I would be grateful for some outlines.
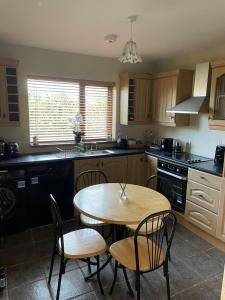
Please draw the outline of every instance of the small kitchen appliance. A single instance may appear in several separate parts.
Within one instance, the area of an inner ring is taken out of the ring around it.
[[[182,148],[181,143],[180,141],[175,139],[173,142],[173,152],[176,153],[181,153],[182,152]]]
[[[224,160],[225,149],[225,145],[217,145],[215,153],[214,162],[215,165],[218,166],[223,166]]]
[[[119,138],[117,139],[117,143],[116,147],[120,149],[127,149],[128,148],[128,144],[127,139],[123,138]]]
[[[5,142],[4,151],[4,158],[14,158],[19,156],[19,147],[18,143],[14,142],[7,142],[6,144]]]
[[[170,152],[170,154],[173,150],[173,138],[163,138],[162,137],[161,142],[160,150],[166,152]]]

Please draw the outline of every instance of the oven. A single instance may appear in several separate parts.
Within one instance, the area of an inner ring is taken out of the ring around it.
[[[185,210],[186,196],[187,182],[188,168],[184,166],[180,165],[176,163],[166,161],[159,159],[158,162],[157,171],[157,175],[162,178],[166,179],[171,186],[172,188],[172,192],[170,195],[168,200],[171,202],[172,209],[182,212],[186,211]],[[160,193],[160,186],[159,185],[157,189]],[[167,196],[168,198],[168,195],[164,195]]]

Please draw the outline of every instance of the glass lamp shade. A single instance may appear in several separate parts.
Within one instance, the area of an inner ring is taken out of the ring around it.
[[[122,63],[135,63],[142,62],[142,58],[139,56],[137,48],[137,44],[134,41],[130,40],[125,44],[122,55],[119,57],[119,61]]]

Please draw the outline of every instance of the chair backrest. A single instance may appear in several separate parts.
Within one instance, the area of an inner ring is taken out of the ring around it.
[[[153,175],[148,178],[146,183],[146,187],[148,187],[157,191],[158,191],[170,200],[171,199],[172,199],[174,191],[172,186],[169,182],[168,180],[167,180],[163,177],[157,175]]]
[[[64,258],[64,249],[63,230],[63,224],[60,211],[57,203],[53,195],[51,194],[48,196],[50,197],[50,201],[51,213],[53,222],[54,230],[54,240],[56,245],[58,246],[58,242],[59,243],[61,247],[61,251],[60,253],[63,258]]]
[[[140,222],[134,234],[134,241],[136,264],[136,270],[140,271],[139,264],[140,259],[139,255],[138,242],[139,238],[146,243],[148,253],[146,254],[145,258],[149,264],[149,269],[152,270],[159,268],[164,262],[168,264],[168,260],[171,244],[174,236],[177,220],[174,212],[170,210],[165,210],[148,216]],[[149,235],[149,228],[151,229],[151,233]]]
[[[99,170],[89,170],[83,172],[78,175],[75,181],[75,191],[77,192],[83,188],[93,185],[98,184],[104,183],[108,183],[108,180],[104,172]]]

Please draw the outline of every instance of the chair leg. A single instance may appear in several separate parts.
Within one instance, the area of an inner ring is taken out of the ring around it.
[[[123,272],[125,279],[126,282],[130,293],[132,297],[133,296],[134,296],[133,290],[132,289],[127,275],[126,268],[123,267]]]
[[[102,295],[104,295],[104,293],[100,278],[99,263],[99,256],[96,257],[97,263],[97,279],[100,289]]]
[[[113,291],[116,281],[117,277],[118,266],[118,262],[116,260],[115,262],[114,277],[112,285],[110,291],[109,290],[109,295],[111,295]]]
[[[169,278],[168,265],[164,265],[164,276],[166,277],[167,291],[167,299],[170,300],[170,287]]]
[[[167,246],[168,244],[168,234],[167,227],[165,227],[165,235]],[[169,249],[168,257],[171,262],[171,260],[170,251]]]
[[[137,300],[140,300],[140,273],[138,270],[136,273],[136,286],[137,296]]]
[[[62,256],[61,258],[60,267],[58,281],[57,292],[56,296],[56,300],[60,299],[59,298],[61,283],[62,275],[65,271],[65,268]]]
[[[90,274],[91,272],[91,261],[89,257],[88,259],[88,270]]]
[[[52,275],[53,267],[55,258],[56,250],[56,244],[54,241],[54,244],[52,254],[50,268],[49,273],[48,284],[50,284]]]

